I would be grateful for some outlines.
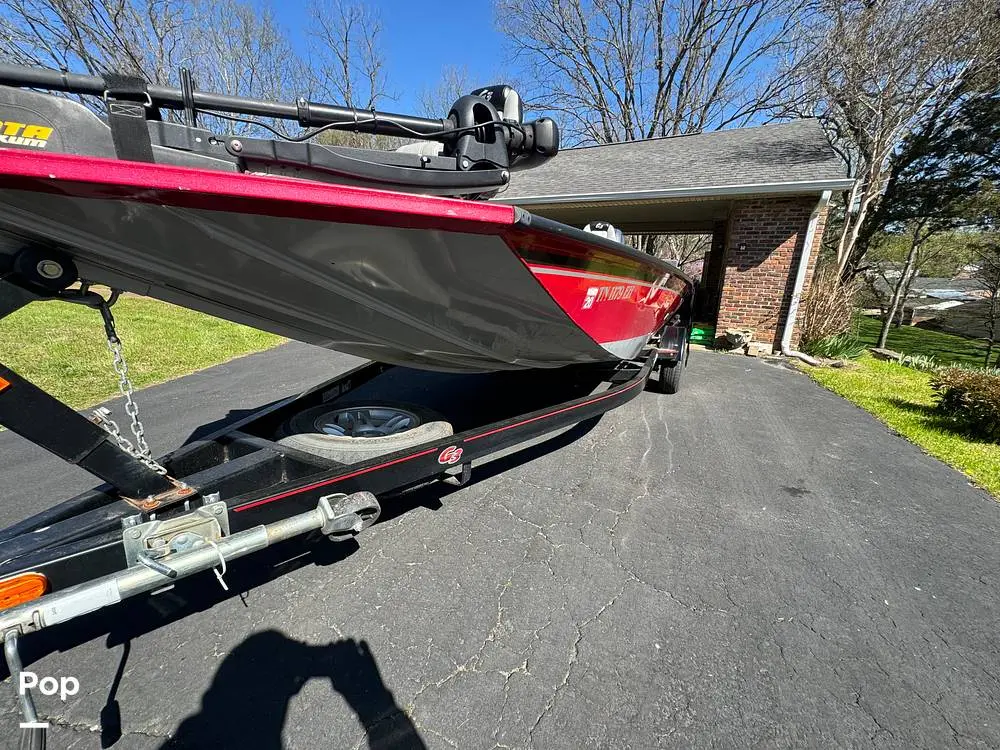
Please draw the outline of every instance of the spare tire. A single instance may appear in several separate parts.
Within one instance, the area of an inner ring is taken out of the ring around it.
[[[423,407],[395,402],[365,400],[353,402],[333,402],[301,411],[285,423],[278,437],[279,444],[344,464],[351,464],[451,436],[454,428],[441,415]]]

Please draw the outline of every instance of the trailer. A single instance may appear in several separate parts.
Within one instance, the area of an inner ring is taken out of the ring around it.
[[[585,365],[540,373],[528,371],[482,375],[431,373],[372,361],[231,422],[155,460],[139,451],[104,410],[85,417],[0,363],[0,424],[102,480],[103,484],[0,531],[0,625],[7,663],[16,691],[22,666],[19,651],[22,637],[168,587],[179,579],[214,569],[222,582],[227,563],[284,541],[320,535],[334,542],[354,538],[378,519],[383,503],[417,486],[443,481],[461,486],[471,481],[474,464],[623,405],[641,393],[653,373],[668,390],[688,351],[681,328],[669,327],[636,360],[608,365]],[[24,748],[44,748],[45,729],[36,712],[31,689],[17,694],[24,726]],[[31,301],[44,299],[7,280],[0,280],[0,318]],[[121,352],[109,301],[92,290],[78,290],[79,302],[93,306],[104,318],[113,352]],[[124,386],[126,410],[143,432],[131,387]],[[498,386],[519,394],[517,399],[497,399],[497,377],[506,380]],[[294,433],[294,425],[307,423],[311,432]],[[326,434],[331,439],[310,444],[315,434]],[[466,389],[463,397],[455,398],[458,385]]]
[[[127,421],[122,429],[108,410],[79,413],[0,362],[0,424],[103,482],[0,531],[0,632],[22,719],[22,748],[44,748],[47,735],[30,689],[19,690],[24,637],[110,609],[133,597],[156,595],[183,578],[213,571],[223,588],[229,563],[277,545],[352,540],[378,520],[384,506],[416,488],[440,482],[461,486],[472,481],[473,467],[623,405],[643,391],[652,377],[660,392],[676,393],[688,354],[694,283],[680,268],[622,245],[610,226],[597,222],[586,232],[504,205],[483,202],[509,182],[511,171],[545,161],[558,151],[558,129],[548,117],[524,124],[519,99],[509,87],[489,87],[459,99],[446,119],[434,120],[308,102],[284,104],[201,93],[182,70],[182,89],[159,88],[128,76],[94,77],[0,65],[0,115],[24,131],[6,144],[0,167],[0,319],[32,303],[86,305],[102,322]],[[157,458],[148,444],[112,309],[125,292],[144,294],[375,361],[204,431],[173,451]],[[198,125],[198,111],[245,123],[225,113],[292,120],[313,130],[280,141],[216,135]],[[437,143],[381,153],[306,143],[328,128],[407,136]],[[108,122],[77,103],[36,89],[103,97]],[[185,124],[161,118],[160,108],[184,113]]]

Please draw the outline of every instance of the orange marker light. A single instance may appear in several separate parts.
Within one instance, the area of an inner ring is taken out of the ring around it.
[[[48,590],[48,582],[44,575],[37,573],[24,573],[5,580],[0,581],[0,610],[7,609],[41,597]]]
[[[0,393],[11,385],[11,383],[5,379],[1,377],[0,378]]]

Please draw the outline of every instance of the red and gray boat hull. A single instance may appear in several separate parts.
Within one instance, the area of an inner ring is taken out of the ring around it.
[[[631,358],[680,307],[692,283],[674,267],[612,241],[552,222],[506,205],[398,193],[287,178],[8,149],[0,150],[0,274],[14,265],[12,259],[27,246],[72,258],[81,279],[149,296],[314,344],[379,361],[445,371],[483,371],[551,367]]]

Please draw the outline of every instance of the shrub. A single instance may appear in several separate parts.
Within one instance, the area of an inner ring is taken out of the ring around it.
[[[860,281],[843,283],[835,267],[825,267],[816,271],[809,291],[802,297],[802,314],[799,322],[800,328],[801,345],[805,351],[810,352],[810,346],[830,337],[840,334],[845,334],[850,330],[857,296],[860,290]]]
[[[937,395],[938,402],[937,408],[971,432],[991,440],[1000,441],[1000,374],[991,374],[987,372],[951,367],[938,372],[932,379],[931,384]]]
[[[861,355],[865,350],[864,344],[851,334],[845,333],[836,334],[808,343],[803,347],[808,354],[833,359],[854,359]]]
[[[934,357],[929,355],[914,354],[912,355],[904,355],[899,362],[905,366],[923,372],[935,372],[943,368],[939,365]]]
[[[966,371],[979,373],[996,376],[1000,376],[1000,368],[994,367],[985,367],[964,362],[956,362],[948,366],[949,367]]]

